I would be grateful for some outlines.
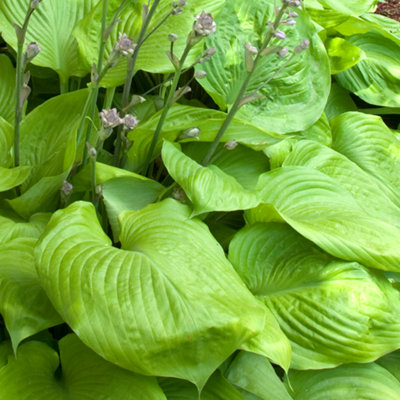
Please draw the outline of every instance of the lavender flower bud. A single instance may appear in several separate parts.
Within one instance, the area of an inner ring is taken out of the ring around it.
[[[122,55],[127,56],[133,54],[134,51],[137,45],[134,43],[132,39],[125,34],[119,33],[119,38],[117,42],[116,43],[115,48],[120,51]]]
[[[228,150],[232,150],[236,148],[238,144],[236,140],[232,140],[227,142],[224,144],[224,147]]]
[[[281,23],[283,25],[295,26],[296,25],[296,21],[295,20],[291,18],[292,19],[282,20]]]
[[[288,14],[289,18],[297,18],[299,16],[297,12],[293,11],[289,11]]]
[[[29,43],[27,45],[25,56],[26,63],[30,62],[30,61],[38,55],[41,50],[38,44],[39,43],[33,42]]]
[[[178,39],[178,35],[174,34],[175,33],[170,33],[168,36],[168,38],[170,42],[174,42]]]
[[[286,38],[286,34],[284,32],[280,31],[276,31],[275,30],[274,35],[277,39],[284,40]]]
[[[294,52],[297,54],[302,52],[303,51],[308,49],[309,48],[310,42],[308,39],[303,39],[301,42],[301,44],[295,47]]]
[[[64,195],[66,199],[67,198],[72,194],[73,190],[73,185],[67,181],[65,179],[61,188],[61,193],[63,197]]]
[[[179,137],[179,139],[196,138],[201,134],[201,130],[197,127],[193,127],[183,131]]]
[[[283,58],[287,56],[289,52],[289,49],[286,47],[283,48],[277,53],[278,57]]]
[[[211,34],[216,32],[216,24],[211,14],[207,13],[203,10],[201,14],[199,15],[195,15],[196,21],[193,28],[195,34],[199,35],[203,35],[207,36]]]
[[[113,128],[122,124],[124,122],[123,121],[120,117],[119,113],[118,113],[116,108],[112,108],[114,109],[103,109],[99,114],[99,115],[101,119],[102,126],[105,128]]]
[[[256,55],[258,53],[258,49],[249,42],[248,41],[245,45],[245,50],[249,53],[253,55]]]
[[[249,72],[252,71],[252,70],[254,66],[254,62],[253,57],[258,53],[258,49],[249,42],[248,41],[245,45],[245,61],[246,67]]]
[[[195,74],[195,78],[198,79],[202,79],[207,75],[206,71],[202,70],[198,70]]]
[[[205,56],[211,57],[216,54],[216,49],[213,47],[210,48],[205,50],[204,55]]]
[[[289,7],[300,7],[301,5],[301,0],[282,0],[282,3],[285,4]]]
[[[32,9],[37,9],[39,7],[41,0],[33,0],[32,2],[31,0],[30,7]]]
[[[130,114],[126,114],[123,119],[123,129],[126,130],[132,130],[137,126],[139,122],[137,118],[134,116]]]
[[[95,148],[88,142],[86,142],[87,152],[89,158],[93,160],[95,160],[97,156],[97,152]]]

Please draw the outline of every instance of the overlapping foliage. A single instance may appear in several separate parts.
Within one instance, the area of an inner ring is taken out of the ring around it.
[[[1,50],[0,69],[0,400],[82,399],[233,400],[400,399],[400,134],[397,117],[400,113],[400,23],[374,13],[378,1],[309,0],[281,2],[283,15],[273,0],[152,1],[138,0],[1,0],[0,11]],[[27,43],[38,43],[41,51],[28,58]],[[203,9],[214,17],[203,21],[209,30],[197,25]],[[21,48],[21,29],[27,29]]]

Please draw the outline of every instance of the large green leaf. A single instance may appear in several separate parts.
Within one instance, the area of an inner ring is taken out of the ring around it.
[[[391,195],[391,200],[400,206],[400,141],[385,124],[380,117],[358,113],[346,113],[335,118],[331,121],[333,136],[333,148],[357,164],[365,171],[379,180],[388,188]]]
[[[144,374],[185,378],[201,388],[213,371],[240,345],[263,329],[265,314],[263,309],[245,287],[226,258],[223,251],[202,222],[190,218],[191,209],[170,199],[146,207],[139,211],[125,211],[121,216],[121,249],[114,248],[98,223],[94,208],[91,204],[79,202],[55,213],[39,243],[37,251],[38,271],[44,288],[58,312],[85,343],[105,358],[126,368]]]
[[[27,31],[26,42],[38,42],[41,52],[31,61],[36,65],[51,68],[59,74],[61,79],[65,80],[72,75],[79,76],[85,76],[90,70],[80,60],[77,43],[76,39],[72,36],[72,32],[77,22],[85,16],[91,9],[96,4],[97,0],[46,0],[41,3],[39,9],[35,11],[31,18]],[[3,39],[16,50],[17,42],[15,30],[12,24],[16,23],[22,26],[30,1],[26,0],[2,0],[0,7],[0,22]]]
[[[163,161],[169,173],[174,179],[183,189],[188,197],[192,202],[194,207],[192,215],[196,215],[211,211],[231,211],[256,207],[261,202],[254,190],[246,190],[234,177],[229,175],[216,166],[211,164],[205,168],[179,150],[172,142],[165,141],[163,146],[162,153]]]
[[[3,210],[0,210],[0,243],[4,243],[10,240],[17,238],[38,238],[43,232],[47,224],[51,214],[42,213],[36,214],[31,217],[29,221],[25,221],[15,214],[11,212]]]
[[[21,156],[21,165],[33,166],[29,179],[25,180],[21,188],[23,195],[8,201],[12,208],[23,217],[27,218],[34,213],[40,211],[53,211],[57,205],[59,191],[75,160],[82,158],[83,143],[79,143],[76,149],[76,134],[87,95],[87,90],[81,90],[52,98],[34,109],[21,123],[21,138],[20,142]]]
[[[8,122],[12,123],[14,119],[15,99],[15,79],[16,73],[14,68],[9,57],[3,54],[0,54],[0,117],[4,118]]]
[[[400,227],[400,211],[398,199],[394,199],[391,191],[378,179],[361,169],[358,165],[351,161],[343,155],[331,149],[314,142],[306,141],[302,141],[294,146],[292,151],[288,157],[284,161],[283,166],[306,166],[317,170],[332,178],[343,188],[351,194],[358,204],[360,208],[372,217],[376,217],[383,221]],[[358,146],[357,153],[361,150]],[[354,133],[350,134],[353,138]]]
[[[31,166],[22,166],[9,169],[0,167],[0,192],[8,191],[13,188],[22,184],[29,176],[31,172],[32,168]]]
[[[22,340],[43,330],[63,322],[52,306],[40,285],[35,267],[34,256],[34,247],[37,239],[31,238],[17,238],[4,244],[0,244],[0,310],[11,338],[14,351]]]
[[[173,72],[174,68],[166,54],[170,46],[168,38],[169,33],[173,32],[179,37],[174,46],[174,51],[178,56],[182,53],[186,43],[186,37],[192,28],[195,14],[200,14],[203,9],[210,13],[217,14],[224,4],[224,0],[188,0],[181,15],[169,17],[145,42],[139,52],[136,69],[152,72]],[[86,63],[89,67],[93,62],[97,62],[98,52],[98,37],[100,36],[101,4],[99,4],[78,26],[74,33],[79,43],[82,56],[86,59]],[[142,4],[148,2],[144,0],[134,1],[132,6],[126,8],[120,16],[121,22],[113,31],[107,43],[105,57],[109,55],[118,37],[118,32],[124,32],[136,42],[142,22]],[[102,81],[102,85],[109,87],[121,85],[124,81],[127,67],[126,59],[122,58],[118,64],[114,66]],[[150,23],[147,32],[151,32],[165,17],[172,9],[172,2],[168,0],[161,0]],[[189,66],[201,55],[202,49],[199,45],[190,52],[185,65]],[[121,1],[113,1],[109,10],[109,16],[119,5]]]
[[[384,399],[391,400],[398,400],[400,391],[400,382],[389,371],[375,363],[365,365],[353,364],[343,366],[333,369],[318,371],[290,371],[289,376],[290,384],[293,389],[293,396],[295,400],[335,400],[339,399],[344,400],[380,400]]]
[[[251,222],[260,221],[277,221],[281,217],[301,234],[331,254],[346,260],[360,262],[368,266],[384,270],[399,271],[400,259],[400,228],[385,221],[381,220],[380,216],[372,216],[367,213],[347,189],[339,185],[336,180],[313,168],[301,166],[289,166],[276,169],[261,176],[258,183],[260,197],[264,203],[250,215]]]
[[[331,91],[328,99],[325,111],[327,116],[329,120],[343,113],[350,111],[357,111],[357,107],[347,90],[343,88],[337,83],[333,83],[331,87]]]
[[[350,42],[342,38],[335,37],[333,38],[328,38],[325,43],[329,57],[330,61],[331,69],[331,74],[336,74],[342,72],[355,65],[361,60],[363,55],[361,49]]]
[[[0,116],[0,167],[8,167],[12,164],[11,147],[12,147],[14,134],[12,125]]]
[[[369,11],[373,11],[376,7],[378,0],[349,0],[345,1],[329,0],[317,0],[320,4],[328,8],[344,14],[355,15],[360,15],[364,13]],[[307,0],[305,0],[307,6]]]
[[[139,398],[154,400],[161,400],[165,398],[155,379],[138,375],[118,367],[106,361],[82,344],[75,335],[68,335],[59,341],[60,357],[55,350],[43,343],[36,341],[32,341],[22,344],[19,349],[16,358],[10,357],[7,365],[0,370],[0,398],[18,400],[32,399],[39,400],[78,400],[82,399],[93,400],[107,399],[112,400],[135,400]]]
[[[185,130],[195,127],[199,128],[201,133],[197,140],[208,142],[213,141],[218,131],[226,117],[226,113],[210,109],[182,105],[177,104],[172,107],[164,124],[153,155],[154,158],[160,153],[163,138],[174,142]],[[223,137],[222,142],[233,140],[252,148],[260,150],[270,145],[280,141],[283,137],[270,131],[263,125],[256,125],[249,121],[237,118],[234,118]],[[161,113],[160,111],[144,122],[128,134],[129,139],[133,141],[133,145],[129,151],[126,167],[133,170],[138,170],[143,167],[149,147]]]
[[[400,347],[400,294],[386,279],[380,272],[371,272],[360,264],[341,261],[323,252],[285,224],[260,223],[245,228],[239,232],[231,242],[229,258],[243,280],[255,296],[264,302],[276,317],[282,329],[292,343],[292,368],[299,369],[325,368],[351,362],[369,362]]]
[[[285,388],[283,383],[276,374],[273,368],[267,359],[261,356],[244,352],[238,354],[230,365],[225,375],[229,381],[247,392],[251,393],[263,400],[292,400],[292,397],[290,396]]]
[[[111,179],[105,182],[103,186],[103,200],[106,207],[109,222],[112,228],[115,242],[118,241],[120,230],[120,226],[118,218],[122,211],[127,210],[138,210],[151,203],[155,202],[160,194],[165,189],[164,186],[157,182],[150,179],[146,180],[134,177],[121,177]]]
[[[243,106],[237,115],[242,119],[250,121],[257,126],[265,127],[274,132],[283,133],[305,129],[317,121],[323,111],[329,91],[330,84],[329,61],[324,47],[307,14],[301,11],[296,26],[286,29],[288,38],[284,44],[292,49],[304,38],[311,40],[310,49],[298,55],[275,77],[261,91],[265,98]],[[206,39],[206,46],[216,48],[217,52],[210,61],[197,67],[206,71],[208,76],[198,81],[211,96],[221,109],[229,109],[236,99],[242,83],[247,75],[244,59],[244,46],[246,42],[259,43],[266,30],[265,23],[274,18],[274,0],[253,0],[249,1],[231,0],[226,2],[223,10],[217,18],[217,33]],[[273,54],[262,58],[252,78],[247,92],[250,93],[274,74],[285,61]]]
[[[363,100],[371,104],[393,107],[400,107],[400,65],[399,61],[400,57],[400,46],[377,32],[372,32],[351,36],[347,40],[354,45],[358,47],[363,51],[365,55],[361,61],[351,68],[344,71],[336,75],[338,82],[344,87],[357,95]]]

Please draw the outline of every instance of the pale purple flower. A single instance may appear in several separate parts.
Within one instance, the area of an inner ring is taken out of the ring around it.
[[[139,121],[136,117],[130,114],[126,114],[123,119],[123,123],[125,131],[126,130],[132,130],[138,125]]]
[[[238,144],[236,140],[232,140],[227,142],[224,144],[224,147],[228,150],[232,150],[236,148]]]
[[[122,124],[123,122],[116,108],[112,108],[114,109],[103,109],[99,114],[99,115],[101,119],[102,126],[105,128],[113,128]]]
[[[39,45],[35,42],[30,42],[32,43],[28,43],[27,46],[25,55],[26,59],[28,62],[38,55],[41,50]]]
[[[202,79],[207,75],[206,71],[202,70],[198,70],[195,74],[195,78],[198,79]]]
[[[286,34],[284,32],[280,31],[276,31],[275,30],[274,35],[277,39],[284,40],[286,38]]]
[[[302,52],[303,51],[308,49],[310,45],[310,41],[307,39],[303,39],[299,45],[295,47],[294,52],[297,54]]]
[[[278,57],[283,58],[287,56],[289,52],[289,49],[286,47],[283,48],[277,53]]]
[[[203,10],[201,14],[199,15],[195,15],[196,20],[197,20],[194,25],[194,32],[198,35],[203,35],[207,36],[211,34],[216,32],[216,24],[211,14],[207,13]]]
[[[290,18],[291,19],[284,20],[283,19],[280,23],[284,25],[294,26],[296,25],[296,21],[294,19]]]
[[[119,33],[119,38],[117,42],[116,43],[116,49],[120,51],[122,55],[127,56],[133,54],[134,51],[136,47],[136,45],[130,37],[129,37],[124,33]]]

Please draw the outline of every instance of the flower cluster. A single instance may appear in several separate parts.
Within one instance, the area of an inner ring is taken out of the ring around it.
[[[115,49],[119,51],[122,55],[127,56],[133,54],[134,51],[137,45],[134,43],[132,39],[125,34],[119,33],[119,38],[115,45]]]
[[[198,35],[203,36],[208,36],[212,33],[216,33],[216,24],[211,14],[207,13],[203,10],[201,14],[199,15],[195,15],[196,21],[193,28],[194,32]]]
[[[119,114],[116,108],[112,109],[103,109],[99,114],[101,120],[102,128],[108,130],[106,129],[114,128],[118,126],[123,125],[123,130],[133,130],[137,126],[139,122],[136,117],[130,114],[126,114],[122,119]]]

